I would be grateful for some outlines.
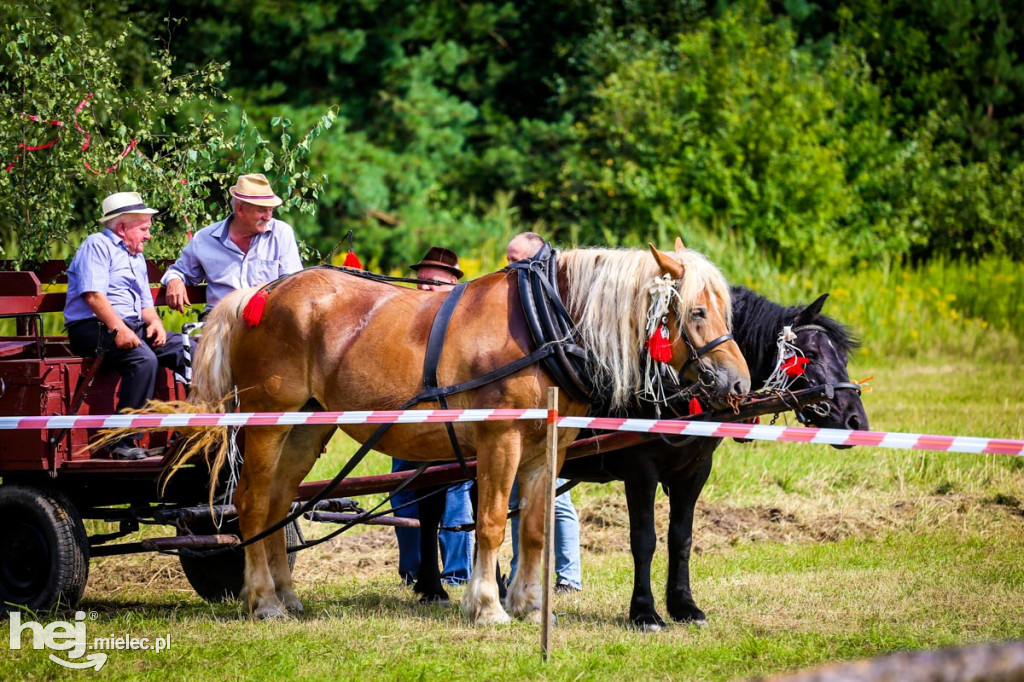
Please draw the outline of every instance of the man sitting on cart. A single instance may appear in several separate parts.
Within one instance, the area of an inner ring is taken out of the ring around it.
[[[232,212],[227,218],[200,229],[186,246],[178,260],[168,269],[161,281],[167,288],[166,299],[169,307],[182,312],[190,303],[185,286],[207,282],[206,294],[207,310],[234,290],[263,284],[303,269],[294,232],[290,225],[273,217],[274,209],[284,202],[274,194],[266,177],[261,174],[241,175],[229,191]]]
[[[141,408],[152,398],[155,389],[158,366],[168,367],[179,373],[184,373],[185,357],[181,333],[167,333],[154,306],[144,254],[144,243],[150,239],[151,215],[158,212],[146,206],[137,192],[120,192],[108,196],[102,203],[103,216],[98,220],[106,229],[88,236],[79,248],[67,272],[68,284],[64,314],[71,350],[82,356],[102,356],[102,366],[116,369],[121,375],[117,411]],[[132,437],[126,437],[112,449],[111,454],[116,459],[136,460],[148,456]]]

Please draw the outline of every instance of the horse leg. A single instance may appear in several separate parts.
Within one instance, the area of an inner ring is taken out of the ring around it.
[[[301,426],[293,427],[285,440],[271,492],[271,505],[268,511],[268,523],[275,523],[288,515],[298,486],[312,467],[328,439],[336,428],[332,426]],[[281,529],[265,540],[268,550],[268,560],[277,598],[292,615],[301,615],[304,611],[302,604],[294,593],[291,572],[288,562],[285,530]]]
[[[496,432],[496,424],[480,426],[477,439],[478,463],[477,471],[478,503],[476,526],[476,554],[473,569],[462,600],[462,608],[467,617],[477,625],[505,624],[511,621],[502,607],[494,569],[505,531],[509,495],[518,465],[521,442],[519,431],[511,429]]]
[[[657,542],[654,508],[658,482],[657,473],[649,457],[636,457],[636,468],[629,468],[624,478],[630,525],[630,544],[634,565],[634,582],[629,615],[632,625],[642,631],[653,632],[662,630],[666,624],[657,612],[651,587],[651,566]]]
[[[439,541],[438,534],[445,507],[445,487],[430,489],[423,489],[416,491],[417,497],[422,497],[418,504],[420,525],[420,565],[414,591],[421,595],[420,603],[449,604],[449,596],[443,588],[439,566]],[[432,493],[422,498],[426,492]]]
[[[506,605],[513,616],[526,618],[539,622],[542,615],[541,567],[544,547],[545,477],[542,471],[532,472],[519,471],[519,496],[520,514],[518,546],[519,550],[516,573],[507,595]]]
[[[668,538],[669,559],[666,598],[669,613],[674,621],[702,625],[707,623],[706,615],[695,603],[691,593],[689,564],[692,542],[694,511],[697,500],[711,472],[713,459],[710,452],[695,462],[695,467],[668,480],[670,504],[670,518]]]
[[[238,513],[240,529],[243,539],[254,537],[270,525],[270,509],[280,509],[281,501],[271,497],[275,495],[280,496],[280,490],[274,484],[282,447],[290,427],[262,427],[246,426],[245,431],[245,456],[238,484],[234,496],[234,503]],[[286,615],[285,607],[276,596],[275,586],[268,560],[268,538],[245,546],[245,585],[241,596],[247,601],[251,612],[260,618],[280,617]]]

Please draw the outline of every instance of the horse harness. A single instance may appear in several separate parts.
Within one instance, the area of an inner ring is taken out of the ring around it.
[[[448,328],[452,317],[469,283],[464,282],[455,286],[448,294],[435,315],[428,337],[423,373],[423,390],[397,408],[402,411],[424,402],[437,401],[442,409],[448,409],[447,397],[477,388],[510,375],[559,353],[564,357],[566,352],[575,357],[586,354],[581,347],[573,346],[566,350],[561,347],[565,335],[556,340],[539,342],[532,352],[510,363],[477,377],[458,384],[439,386],[437,372]],[[329,483],[283,519],[237,545],[227,548],[203,552],[204,556],[229,551],[236,551],[271,535],[310,511],[326,498],[328,492],[349,475],[393,424],[383,422],[358,449]],[[323,543],[363,521],[374,518],[373,514],[420,475],[432,463],[424,462],[405,481],[374,508],[359,515],[325,536],[316,540],[304,542],[299,548],[304,549]],[[345,268],[347,274],[377,281],[419,283],[425,281],[440,284],[445,283],[409,278],[396,278]],[[465,473],[472,478],[451,422],[444,422],[456,458]],[[557,302],[562,326],[556,328],[565,329],[572,324],[554,289],[548,286],[548,300]],[[288,276],[266,285],[262,289],[270,291]],[[316,266],[321,269],[340,270],[334,266]],[[549,262],[555,262],[553,253]],[[545,309],[548,318],[552,315]],[[417,500],[402,506],[414,504]]]
[[[593,405],[594,387],[585,379],[589,354],[578,342],[578,332],[558,293],[557,282],[557,252],[545,244],[535,256],[509,265],[507,269],[516,272],[525,319],[536,347],[532,352],[508,364],[459,384],[440,386],[437,373],[450,321],[469,283],[458,283],[448,294],[435,315],[428,337],[423,373],[423,390],[397,408],[401,411],[424,402],[437,401],[442,409],[448,409],[448,396],[472,390],[515,373],[540,361],[559,385],[575,400]],[[382,423],[326,486],[280,521],[227,550],[237,550],[267,537],[316,507],[334,486],[349,475],[393,424]],[[322,538],[301,544],[303,549],[325,542],[368,518],[422,473],[431,462],[423,462],[414,473],[373,509],[358,516]],[[696,350],[684,328],[684,338],[691,355],[679,376],[693,363],[698,363],[702,381],[711,374],[702,361],[702,355],[734,337],[727,333]],[[418,283],[429,280],[391,277],[344,267],[347,274],[377,281]],[[456,458],[465,473],[472,478],[451,422],[444,422]],[[285,276],[260,288],[269,292],[289,276]],[[321,265],[320,269],[342,270],[335,266]],[[214,550],[203,554],[215,554],[226,550]]]
[[[557,275],[557,253],[546,242],[533,257],[510,264],[507,269],[516,274],[523,313],[533,341],[538,346],[554,343],[554,352],[542,360],[543,365],[561,388],[577,401],[593,404],[595,388],[587,378],[589,354],[580,344],[579,332],[564,305],[558,292]]]
[[[831,344],[831,339],[826,328],[820,325],[814,324],[806,324],[791,329],[792,333],[795,335],[803,331],[812,331],[824,333]],[[861,395],[862,390],[860,385],[856,383],[847,381],[848,382],[838,382],[831,384],[834,390],[851,390],[855,391],[857,395]],[[797,420],[804,425],[811,423],[809,418],[803,412],[803,407],[798,406],[794,410]],[[818,408],[818,404],[808,406],[812,409]],[[778,363],[782,363],[783,359],[779,358]],[[827,411],[829,408],[827,404],[824,409]]]

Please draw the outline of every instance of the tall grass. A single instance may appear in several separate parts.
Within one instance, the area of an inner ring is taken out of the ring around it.
[[[778,302],[788,304],[808,303],[824,292],[832,295],[824,311],[853,328],[864,341],[863,358],[887,364],[897,360],[986,353],[987,357],[1020,357],[1024,335],[1024,263],[993,257],[976,262],[936,260],[917,267],[885,261],[874,263],[862,262],[848,270],[831,272],[812,270],[782,272],[771,258],[737,235],[718,237],[697,230],[686,244],[704,252],[718,264],[731,282],[746,286]]]

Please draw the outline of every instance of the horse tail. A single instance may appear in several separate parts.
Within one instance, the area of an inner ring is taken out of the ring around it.
[[[202,327],[202,337],[193,356],[193,380],[187,400],[183,402],[168,403],[162,406],[149,405],[163,411],[197,413],[225,413],[234,408],[234,379],[231,367],[230,347],[234,333],[241,328],[240,321],[243,310],[258,288],[247,288],[232,292],[218,303],[208,316]],[[210,470],[210,501],[211,507],[221,470],[231,455],[231,440],[228,427],[222,426],[181,429],[184,441],[180,445],[173,460],[165,470],[164,485],[183,466],[203,458]]]
[[[142,409],[126,411],[132,414],[192,414],[225,413],[234,407],[234,381],[230,359],[230,346],[235,331],[243,328],[239,322],[244,307],[256,292],[256,287],[234,291],[218,303],[203,325],[203,334],[193,358],[193,382],[187,399],[166,401],[150,400]],[[161,495],[172,476],[185,465],[205,461],[211,472],[210,497],[211,507],[220,471],[229,458],[231,450],[231,440],[227,426],[202,426],[198,427],[179,427],[175,429],[181,438],[162,474]],[[89,446],[94,449],[110,445],[124,437],[143,431],[165,430],[166,427],[143,428],[126,427],[107,430]]]
[[[197,405],[217,405],[216,412],[225,412],[233,390],[234,385],[230,354],[231,339],[244,307],[257,290],[256,288],[248,288],[234,291],[218,303],[203,324],[201,341],[193,359],[194,370],[192,387],[189,396],[189,402]]]

